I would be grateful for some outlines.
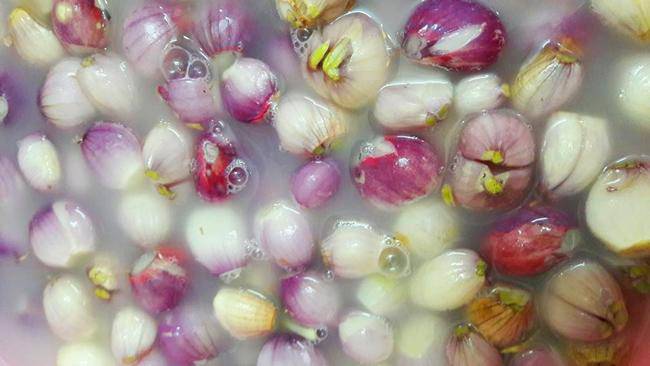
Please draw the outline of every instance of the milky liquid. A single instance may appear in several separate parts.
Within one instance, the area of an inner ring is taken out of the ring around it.
[[[94,298],[95,310],[101,325],[96,339],[109,350],[110,324],[116,311],[132,301],[126,275],[142,251],[125,237],[117,223],[115,209],[121,193],[103,188],[86,168],[76,141],[88,125],[71,131],[61,131],[45,123],[36,106],[37,94],[47,71],[23,65],[14,50],[2,47],[0,51],[0,70],[9,70],[23,87],[29,108],[22,119],[9,126],[0,127],[0,154],[16,159],[16,141],[35,131],[44,131],[57,146],[64,173],[62,189],[48,194],[39,194],[32,190],[14,207],[0,207],[0,233],[27,247],[27,225],[32,215],[41,207],[58,199],[67,198],[79,202],[93,218],[96,227],[99,251],[110,253],[118,258],[123,269],[120,289],[109,304]],[[41,297],[44,286],[50,278],[64,272],[44,267],[32,254],[20,263],[0,262],[0,356],[11,365],[53,365],[57,348],[63,343],[50,333],[42,312]],[[615,68],[617,61],[626,55],[642,51],[640,47],[613,34],[600,25],[593,30],[591,48],[585,60],[586,77],[580,96],[564,110],[607,118],[611,124],[613,151],[611,160],[630,154],[650,153],[650,146],[643,141],[649,137],[626,122],[616,105]],[[229,121],[240,139],[254,146],[253,154],[257,164],[259,184],[227,204],[240,210],[250,225],[257,207],[277,200],[291,200],[288,179],[304,160],[280,151],[276,134],[270,125],[255,126]],[[490,69],[506,80],[513,80],[519,66],[548,24],[556,24],[562,16],[579,8],[581,0],[484,0],[486,4],[498,11],[508,31],[509,43],[499,63]],[[354,219],[370,223],[382,233],[389,234],[396,212],[378,211],[362,200],[354,188],[347,170],[347,164],[353,145],[380,132],[368,124],[368,111],[364,109],[351,114],[353,128],[346,141],[332,154],[345,166],[342,189],[326,207],[305,213],[319,238],[334,217]],[[286,45],[285,26],[277,16],[271,0],[245,0],[258,20],[253,44],[247,51],[249,56],[260,58],[282,73],[284,90],[310,92],[292,61],[293,56],[275,45]],[[368,12],[380,22],[391,39],[398,43],[399,33],[417,0],[359,0],[356,9]],[[139,78],[140,99],[138,117],[131,121],[121,121],[132,127],[141,140],[157,121],[175,119],[168,108],[158,96],[153,82]],[[257,289],[276,299],[277,269],[265,262],[253,262],[233,284]],[[183,225],[191,209],[205,204],[196,198],[191,183],[178,188],[178,197],[172,202],[174,228],[169,244],[183,245]],[[210,302],[222,283],[197,264],[192,270],[192,289],[185,300]],[[215,363],[222,365],[253,365],[264,340],[239,342]],[[121,53],[120,34],[125,15],[140,1],[108,0],[112,20],[113,50]],[[450,145],[449,133],[460,120],[453,112],[445,122],[421,136],[434,143],[442,151]],[[467,216],[460,246],[475,249],[488,224]],[[336,329],[330,329],[330,337],[320,346],[332,365],[355,365],[340,352]],[[393,81],[427,78],[437,71],[413,65],[401,57]],[[345,296],[344,310],[362,309],[354,298],[355,281],[337,280]],[[608,260],[599,243],[584,231],[586,239],[583,255],[599,255]],[[580,217],[584,196],[562,202],[562,207]],[[0,14],[7,14],[13,1],[1,0]],[[535,121],[535,130],[539,139],[544,121]],[[391,321],[414,311],[411,304]],[[538,280],[524,284],[538,291]],[[85,267],[71,271],[84,278]],[[449,73],[450,79],[456,83],[462,75]],[[459,313],[449,313],[450,321],[459,320]]]

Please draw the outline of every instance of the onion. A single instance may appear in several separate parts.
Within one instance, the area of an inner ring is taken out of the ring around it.
[[[16,74],[11,70],[3,69],[5,70],[0,70],[0,126],[4,125],[10,125],[15,121],[20,120],[25,112],[25,92],[21,86],[15,81]]]
[[[257,361],[257,366],[327,366],[328,364],[326,360],[317,348],[308,342],[301,338],[289,335],[279,335],[272,338],[265,343],[260,352]]]
[[[397,335],[397,349],[398,353],[397,366],[434,366],[444,364],[444,349],[448,334],[449,325],[448,320],[440,316],[423,313],[414,313],[409,315],[406,319],[399,324]]]
[[[321,160],[312,160],[301,167],[295,172],[290,181],[291,187],[291,192],[295,201],[304,208],[317,208],[326,204],[339,190],[341,178],[341,173],[336,161],[330,158],[326,158]]]
[[[506,42],[506,31],[497,14],[479,3],[472,0],[426,0],[416,7],[405,26],[402,47],[408,58],[421,64],[438,66],[456,71],[475,71],[483,69],[496,62]]]
[[[545,347],[538,347],[536,348],[519,353],[510,361],[509,366],[565,366],[566,364],[560,355],[553,349]]]
[[[129,192],[120,199],[118,207],[118,222],[120,226],[130,239],[143,248],[151,248],[167,239],[170,234],[172,223],[172,216],[171,207],[167,201],[160,197],[148,191],[143,192]]]
[[[323,277],[325,276],[314,272],[305,272],[282,279],[280,283],[280,296],[286,311],[297,321],[301,324],[310,327],[325,327],[333,324],[338,320],[337,317],[341,302],[340,294],[335,284]]]
[[[42,192],[52,191],[58,188],[61,178],[61,168],[58,154],[54,145],[43,133],[33,133],[18,141],[18,150],[17,159],[19,168],[26,180],[32,188]]]
[[[392,355],[394,344],[394,337],[392,327],[385,318],[374,315],[357,311],[353,311],[344,316],[339,325],[339,336],[343,352],[358,363],[365,364],[375,364],[386,360]]]
[[[489,110],[498,108],[503,105],[510,96],[510,86],[503,83],[498,75],[491,73],[470,76],[463,79],[456,85],[454,100],[454,106],[461,116],[464,116],[484,110]]]
[[[280,17],[295,28],[303,28],[312,27],[316,25],[329,23],[347,11],[355,4],[356,0],[275,0],[276,9]]]
[[[650,75],[650,56],[646,54],[639,54],[624,58],[620,63],[617,70],[618,78],[616,85],[618,91],[618,103],[619,107],[630,122],[646,130],[650,130],[650,123],[648,122],[650,117],[650,107],[647,102],[647,99],[650,94]]]
[[[613,28],[620,33],[638,41],[647,44],[650,39],[650,12],[645,1],[623,0],[593,0],[590,4],[594,12],[601,18],[604,23]]]
[[[109,352],[97,344],[89,342],[79,342],[75,343],[69,343],[59,348],[56,361],[56,366],[82,366],[86,365],[101,366],[114,366],[115,364],[113,357]]]
[[[503,363],[499,352],[484,339],[469,325],[459,325],[454,330],[448,341],[446,348],[447,366],[501,366]]]
[[[171,191],[171,187],[182,182],[188,178],[190,174],[190,168],[192,156],[192,137],[185,130],[173,123],[161,122],[152,128],[145,138],[142,151],[146,169],[145,173],[150,180],[158,186],[158,191],[165,196],[173,198],[175,194]]]
[[[0,155],[0,207],[5,204],[14,200],[24,188],[24,183],[13,162],[7,157]]]
[[[242,54],[247,45],[252,40],[252,33],[251,29],[254,25],[252,20],[248,17],[246,8],[238,0],[209,0],[199,9],[198,16],[194,29],[194,35],[202,48],[210,58],[228,54]]]
[[[272,302],[262,295],[251,290],[245,289],[221,288],[213,300],[214,311],[217,319],[223,328],[233,337],[240,340],[268,335],[273,331],[276,326],[277,316],[278,311]]]
[[[351,172],[355,185],[361,196],[380,208],[389,208],[402,205],[416,200],[428,195],[439,185],[443,162],[433,147],[425,141],[415,137],[394,135],[386,135],[362,144],[353,154],[353,161],[351,167]]]
[[[107,35],[108,25],[109,20],[106,13],[96,5],[94,0],[54,0],[52,3],[52,9],[51,18],[53,30],[60,41],[70,52],[80,54],[94,52],[107,47],[109,42]]]
[[[16,50],[19,56],[28,63],[41,67],[48,66],[55,63],[65,55],[65,51],[53,32],[34,19],[30,13],[21,7],[17,7],[9,14],[7,27],[10,43]]]
[[[359,284],[356,293],[356,299],[367,309],[374,314],[385,316],[392,315],[396,313],[403,308],[408,298],[408,291],[406,287],[402,285],[398,279],[386,277],[380,274],[374,274],[364,278]]]
[[[156,321],[150,315],[137,308],[131,307],[127,307],[122,309],[116,314],[112,324],[111,337],[111,346],[113,354],[120,363],[124,365],[130,365],[137,362],[149,353],[152,349],[157,336],[157,328]]]
[[[75,277],[68,275],[64,275],[53,279],[46,285],[43,294],[43,309],[48,323],[53,333],[59,337],[67,341],[87,339],[91,337],[95,332],[97,328],[97,322],[94,316],[93,308],[89,297],[87,296],[85,287],[82,282]]]
[[[119,279],[117,275],[121,275],[125,270],[120,265],[116,257],[102,253],[95,256],[91,264],[86,272],[88,280],[95,286],[94,293],[97,298],[107,301],[111,299],[114,292],[118,290],[119,285],[118,283]]]
[[[231,116],[240,122],[253,123],[260,123],[272,118],[279,94],[277,77],[269,67],[262,61],[251,58],[237,58],[230,67],[223,72],[221,79],[221,95],[224,106]]]

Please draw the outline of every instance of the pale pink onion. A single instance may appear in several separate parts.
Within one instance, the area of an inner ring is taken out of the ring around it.
[[[203,49],[211,58],[223,53],[230,53],[241,54],[252,37],[252,32],[251,27],[254,25],[245,12],[250,10],[241,5],[240,1],[236,0],[209,0],[199,9],[198,16],[198,20],[196,21],[193,34]]]
[[[548,347],[538,347],[519,353],[512,358],[508,366],[566,366],[566,364],[562,357],[553,349]]]
[[[279,94],[277,77],[267,64],[262,61],[252,58],[238,58],[230,67],[223,72],[221,79],[221,95],[224,106],[231,116],[240,122],[251,123],[259,123],[271,119]]]
[[[450,337],[446,346],[447,366],[502,366],[503,362],[498,350],[491,345],[470,325],[463,324],[456,327]]]
[[[195,79],[187,78],[185,79],[176,79],[168,81],[165,85],[159,86],[158,90],[159,94],[181,120],[186,123],[195,124],[203,123],[215,117],[220,111],[212,91],[210,83],[204,79]]]
[[[330,158],[326,158],[321,160],[312,160],[301,167],[293,175],[290,182],[292,195],[296,202],[305,208],[317,208],[326,204],[338,192],[341,182],[341,172],[335,160]]]
[[[303,325],[311,327],[324,327],[334,324],[337,320],[338,312],[341,306],[341,300],[338,288],[332,281],[325,278],[325,276],[316,272],[311,271],[298,274],[282,279],[280,283],[280,296],[287,312],[297,321]]]
[[[278,335],[267,341],[262,348],[257,359],[257,366],[327,366],[328,363],[320,351],[307,341],[301,338],[289,335]]]
[[[345,316],[339,324],[339,337],[343,352],[358,363],[365,364],[375,364],[387,360],[391,355],[393,351],[394,341],[394,336],[391,324],[384,318],[371,314],[358,311],[353,311]]]

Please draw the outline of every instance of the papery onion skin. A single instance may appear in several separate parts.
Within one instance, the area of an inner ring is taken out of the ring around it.
[[[34,19],[30,13],[21,7],[17,7],[9,14],[8,21],[8,33],[11,38],[10,41],[22,59],[31,64],[41,67],[48,66],[56,62],[65,55],[65,51],[53,32]]]
[[[244,57],[236,59],[230,67],[224,71],[221,77],[221,95],[224,106],[231,116],[240,122],[251,123],[260,123],[272,118],[273,113],[279,94],[277,77],[267,64],[257,59]]]
[[[91,120],[95,113],[95,109],[91,102],[85,95],[76,77],[78,71],[81,67],[81,59],[75,58],[65,58],[52,67],[49,72],[39,94],[39,104],[41,111],[48,121],[54,125],[61,128],[71,128],[82,124]]]
[[[69,51],[76,54],[96,51],[107,47],[109,43],[107,33],[109,20],[107,19],[106,15],[100,8],[96,6],[94,0],[53,0],[51,17],[53,30],[58,38]]]
[[[326,24],[338,17],[355,5],[356,0],[300,0],[296,1],[292,0],[275,0],[276,9],[281,18],[295,28],[309,28],[321,24]]]
[[[42,192],[52,191],[58,188],[61,180],[62,170],[55,145],[51,142],[45,134],[39,133],[34,133],[25,137],[17,142],[18,148],[17,159],[19,168],[26,180],[32,188]]]
[[[321,207],[334,197],[340,188],[341,178],[341,173],[337,162],[329,157],[321,160],[311,160],[301,167],[295,172],[290,181],[292,194],[295,201],[303,207],[310,209]]]
[[[183,298],[189,287],[190,282],[186,267],[187,255],[182,249],[171,247],[159,247],[150,252],[143,254],[136,262],[133,269],[129,275],[129,280],[134,297],[143,308],[154,315],[175,307]]]
[[[276,326],[278,311],[274,304],[262,295],[254,291],[246,289],[221,288],[213,300],[213,306],[216,317],[223,328],[227,330],[230,335],[237,339],[241,340],[268,335],[273,331]]]
[[[157,337],[157,325],[155,319],[146,313],[139,309],[134,307],[126,307],[117,312],[113,320],[111,332],[111,348],[114,356],[122,365],[129,365],[138,362],[152,350]]]
[[[339,309],[341,305],[340,295],[336,286],[331,280],[327,280],[324,275],[312,271],[294,275],[281,280],[280,285],[280,296],[286,311],[297,321],[303,325],[311,327],[321,327],[331,325],[336,322]]]
[[[567,259],[577,244],[575,235],[578,229],[576,223],[565,213],[552,207],[540,205],[530,205],[519,210],[512,216],[497,221],[483,241],[481,248],[481,255],[500,273],[510,276],[535,276],[547,271],[557,264]]]
[[[108,188],[115,189],[124,189],[138,180],[143,173],[143,165],[140,144],[137,138],[130,129],[122,124],[110,122],[97,122],[86,131],[80,144],[86,163],[99,179],[102,184]]]
[[[432,192],[440,183],[443,166],[442,160],[432,146],[425,141],[415,137],[396,135],[387,135],[361,145],[353,157],[351,172],[355,185],[361,196],[380,208],[389,208],[405,204],[426,196]]]
[[[479,3],[471,0],[426,0],[417,6],[405,26],[402,47],[407,57],[412,60],[425,65],[433,65],[456,71],[476,71],[481,70],[496,62],[506,43],[506,31],[497,14]]]
[[[480,335],[473,329],[471,325],[460,325],[454,329],[448,341],[445,352],[448,366],[502,366],[503,362],[497,349],[493,347]]]
[[[629,0],[594,0],[590,2],[591,8],[605,24],[610,26],[620,33],[625,35],[641,43],[647,44],[650,40],[650,27],[647,20],[650,19],[650,11],[647,6],[648,4],[643,1]]]
[[[644,155],[625,158],[608,166],[593,185],[588,195],[585,207],[587,225],[593,234],[604,243],[612,251],[624,257],[646,257],[650,255],[650,227],[646,224],[645,219],[650,211],[650,206],[648,200],[644,199],[650,193],[650,157]]]
[[[164,314],[160,321],[158,329],[158,341],[163,352],[170,361],[179,366],[191,366],[197,363],[212,360],[227,348],[227,342],[223,333],[219,328],[217,321],[208,310],[199,305],[184,305]]]
[[[43,308],[45,316],[52,332],[59,337],[68,341],[85,339],[89,338],[94,334],[98,327],[97,321],[94,316],[91,300],[86,292],[87,290],[81,281],[75,277],[68,275],[53,278],[46,286],[43,292]]]
[[[560,355],[553,349],[545,347],[539,347],[519,353],[513,357],[508,365],[511,366],[566,366],[566,364]]]
[[[358,311],[352,311],[343,317],[338,328],[342,349],[344,353],[354,360],[362,364],[375,364],[386,360],[392,355],[394,344],[394,336],[392,327],[386,319],[375,315]]]
[[[570,340],[588,342],[600,341],[608,338],[625,327],[628,321],[628,314],[624,298],[617,282],[602,266],[595,262],[588,260],[583,260],[569,264],[562,270],[554,275],[547,283],[540,299],[540,312],[547,325],[556,333]]]
[[[266,342],[262,348],[258,356],[256,366],[327,366],[328,363],[320,351],[304,339],[290,335],[277,335]]]
[[[228,52],[238,54],[242,54],[247,44],[251,41],[252,35],[251,27],[253,27],[252,21],[246,12],[250,10],[245,8],[236,0],[210,0],[200,9],[198,19],[195,24],[193,33],[202,48],[210,57],[214,57],[220,54]]]

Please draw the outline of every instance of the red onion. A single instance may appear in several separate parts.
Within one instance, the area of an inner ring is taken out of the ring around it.
[[[257,361],[257,366],[326,366],[329,364],[318,349],[304,339],[289,335],[279,335],[272,338],[265,343],[260,352]]]
[[[330,325],[337,321],[337,317],[341,302],[337,286],[330,280],[325,279],[324,276],[315,272],[306,272],[282,279],[280,285],[280,294],[284,306],[287,312],[297,321],[301,324],[312,327],[322,327]]]
[[[566,364],[558,353],[553,349],[545,347],[540,347],[522,352],[518,354],[510,361],[509,366],[565,366]]]
[[[175,307],[183,298],[189,286],[188,273],[184,267],[187,260],[187,255],[182,249],[171,247],[160,247],[152,251],[144,254],[136,261],[128,279],[135,298],[143,308],[151,313],[156,314]]]
[[[504,275],[513,276],[534,276],[545,272],[558,263],[568,258],[571,252],[576,247],[577,226],[564,212],[545,206],[539,206],[531,205],[520,210],[513,216],[498,221],[483,242],[481,253],[491,266]]]
[[[190,305],[184,305],[164,314],[160,321],[158,331],[160,348],[170,362],[177,366],[193,366],[216,358],[227,346],[227,342],[210,310],[202,306]]]
[[[252,33],[250,29],[252,25],[251,20],[246,16],[246,10],[238,0],[208,0],[199,12],[199,16],[194,28],[194,35],[202,48],[210,57],[214,57],[222,53],[231,53],[242,54],[245,47],[252,37]]]
[[[277,76],[273,72],[268,65],[261,61],[253,58],[238,58],[229,68],[224,71],[221,80],[221,94],[224,106],[233,118],[239,121],[249,123],[259,123],[271,119],[276,102],[279,96]]]
[[[320,207],[327,203],[338,191],[341,183],[341,172],[335,160],[330,158],[326,158],[321,160],[312,160],[301,167],[291,178],[291,192],[296,202],[305,208],[315,208]]]
[[[496,62],[506,42],[506,31],[497,14],[488,8],[473,0],[426,0],[416,7],[405,27],[402,46],[407,57],[421,64],[438,66],[456,71],[476,71],[484,69]]]
[[[52,3],[52,11],[51,15],[52,27],[57,37],[66,48],[73,53],[80,54],[93,52],[107,47],[109,40],[107,36],[107,29],[109,20],[107,14],[95,5],[95,0],[54,0]]]
[[[195,149],[195,155],[192,167],[192,172],[196,189],[199,195],[206,201],[215,202],[221,201],[243,190],[251,178],[251,165],[249,161],[241,157],[237,141],[231,131],[227,131],[225,126],[221,121],[211,125],[207,131],[200,136]]]
[[[443,162],[432,146],[425,141],[415,137],[391,135],[387,135],[365,143],[361,146],[353,157],[351,172],[356,187],[363,197],[379,207],[387,207],[403,205],[428,195],[435,189],[439,182]]]
[[[493,347],[479,334],[469,325],[458,325],[449,339],[446,347],[447,365],[450,366],[499,366],[503,364],[501,357],[497,349]]]

